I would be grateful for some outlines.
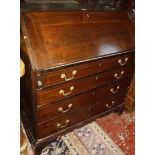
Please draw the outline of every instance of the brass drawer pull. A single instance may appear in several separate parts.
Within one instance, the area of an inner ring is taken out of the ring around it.
[[[73,70],[72,73],[72,77],[70,78],[66,78],[66,75],[65,74],[61,74],[61,78],[64,79],[66,80],[64,81],[68,81],[72,80],[77,73],[77,70]]]
[[[112,87],[110,90],[110,92],[115,93],[117,93],[120,88],[120,86],[117,86],[115,91]]]
[[[64,111],[62,107],[59,107],[58,110],[59,111],[63,113],[65,113],[71,109],[72,105],[73,104],[69,104],[68,107],[69,108],[65,110]]]
[[[90,17],[91,16],[87,13],[86,15],[88,19]]]
[[[70,89],[71,90],[67,93],[64,92],[64,90],[60,90],[59,93],[59,94],[63,94],[63,96],[65,96],[70,95],[73,90],[74,90],[74,86],[71,86]]]
[[[107,104],[106,105],[107,108],[111,108],[115,103],[114,99],[111,103],[111,105]]]
[[[115,73],[114,76],[116,79],[120,79],[124,73],[124,71],[121,71],[120,75],[117,74],[119,73]]]
[[[97,77],[94,79],[98,80],[99,78],[99,76],[95,76]]]
[[[100,63],[97,65],[100,67],[103,65]]]
[[[38,87],[44,86],[43,85],[42,81],[38,81],[37,84],[38,82]]]
[[[118,62],[121,66],[125,65],[128,60],[128,58],[126,58],[125,57],[124,62],[120,59],[119,58]]]
[[[60,124],[62,123],[57,123],[57,128],[64,128],[68,125],[69,121],[70,120],[66,120],[65,124],[63,125]]]

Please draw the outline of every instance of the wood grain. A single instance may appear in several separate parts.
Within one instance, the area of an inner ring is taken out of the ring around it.
[[[36,63],[36,69],[46,69],[82,61],[86,59],[91,59],[95,57],[98,57],[111,54],[116,54],[121,52],[130,50],[134,49],[134,40],[133,33],[131,28],[131,22],[128,17],[128,14],[123,13],[119,12],[104,12],[104,14],[101,12],[90,12],[92,11],[84,12],[76,11],[72,12],[66,11],[62,11],[56,12],[39,12],[25,13],[23,16],[28,32],[28,37],[31,43],[31,46],[33,50],[33,56]]]

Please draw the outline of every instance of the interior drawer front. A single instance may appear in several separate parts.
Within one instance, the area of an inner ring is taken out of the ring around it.
[[[134,63],[134,53],[130,53],[126,54],[123,54],[119,56],[114,56],[107,58],[102,59],[94,62],[90,62],[86,64],[79,65],[74,67],[70,67],[65,69],[53,71],[52,72],[44,73],[43,80],[43,84],[45,87],[48,86],[65,82],[73,80],[79,78],[91,75],[99,72],[104,71],[110,70],[118,67],[127,65],[131,63]]]
[[[102,85],[116,81],[129,76],[133,74],[134,70],[134,65],[127,65],[129,66],[125,66],[118,69],[106,72],[97,74],[86,78],[75,81],[70,82],[66,83],[63,84],[54,88],[46,90],[42,90],[38,91],[38,103],[39,107],[41,105],[47,104],[50,102],[52,102],[60,100],[73,95],[90,90]]]
[[[38,123],[41,122],[46,121],[50,119],[53,119],[60,116],[77,110],[84,107],[87,107],[95,102],[94,91],[90,91],[90,92],[85,93],[77,96],[66,99],[62,101],[51,104],[47,104],[49,105],[39,107],[37,112],[38,118]]]
[[[83,111],[79,111],[69,114],[63,116],[43,124],[38,125],[38,138],[40,139],[50,135],[64,129],[66,129],[66,128],[78,123],[84,120],[89,118],[89,112],[88,114],[86,110],[81,110]]]

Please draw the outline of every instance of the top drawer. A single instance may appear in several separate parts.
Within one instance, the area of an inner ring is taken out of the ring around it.
[[[125,54],[117,56],[113,56],[109,57],[99,60],[83,64],[72,67],[64,68],[66,69],[57,70],[49,72],[47,72],[43,73],[43,85],[44,87],[61,83],[69,81],[94,74],[100,72],[109,70],[126,65],[130,63],[134,63],[134,53],[127,53],[129,54]]]

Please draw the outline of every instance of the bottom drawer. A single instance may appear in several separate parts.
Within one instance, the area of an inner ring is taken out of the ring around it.
[[[124,94],[121,94],[116,96],[114,95],[108,98],[104,99],[105,98],[100,98],[99,101],[84,109],[68,114],[67,114],[63,116],[48,122],[38,125],[38,139],[40,139],[55,133],[61,130],[63,130],[67,128],[67,127],[71,127],[71,126],[81,122],[90,118],[97,115],[112,109],[118,106],[123,103]]]
[[[82,111],[77,111],[73,113],[67,114],[63,116],[53,120],[45,123],[43,124],[38,125],[38,139],[40,139],[55,133],[66,128],[71,126],[84,120],[89,118],[89,115],[87,111],[85,110],[80,110]]]

